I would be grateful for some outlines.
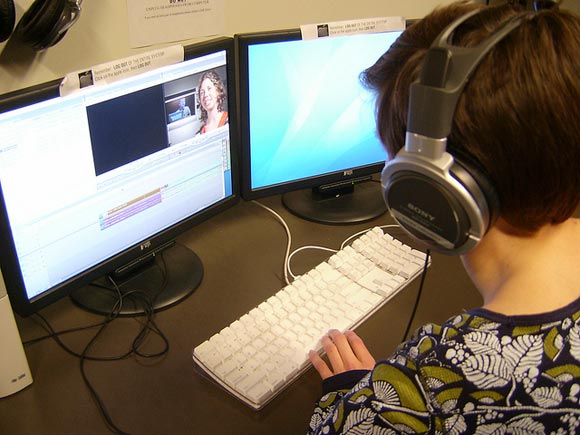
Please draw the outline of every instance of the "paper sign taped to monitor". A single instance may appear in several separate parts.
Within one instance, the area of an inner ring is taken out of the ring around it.
[[[94,66],[90,68],[70,73],[65,76],[60,85],[60,95],[64,96],[72,93],[84,88],[109,83],[167,65],[178,63],[184,61],[184,49],[182,45],[174,45],[165,48],[142,53],[132,56],[106,63]]]
[[[405,29],[405,17],[394,16],[392,17],[382,17],[343,21],[329,22],[325,23],[301,25],[300,27],[302,35],[302,39],[307,40],[315,39],[325,37],[334,37],[343,36],[361,33],[369,33],[393,31],[400,31]]]

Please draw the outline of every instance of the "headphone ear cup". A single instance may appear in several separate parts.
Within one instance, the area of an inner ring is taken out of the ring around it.
[[[10,36],[14,28],[15,22],[15,8],[13,0],[0,0],[0,42],[6,41]]]
[[[35,0],[20,20],[16,28],[16,33],[21,41],[37,50],[41,50],[56,44],[64,37],[66,31],[59,34],[62,14],[66,6],[67,0]]]
[[[402,149],[384,168],[381,179],[385,201],[391,214],[400,225],[404,229],[419,242],[431,249],[444,254],[461,254],[469,251],[478,243],[497,217],[499,213],[499,200],[491,183],[482,171],[473,166],[458,159],[447,153],[438,160],[422,159]]]
[[[452,175],[456,178],[472,193],[477,188],[483,194],[483,198],[487,211],[489,217],[487,225],[487,229],[494,223],[499,215],[500,207],[500,201],[495,188],[488,177],[480,167],[480,165],[466,159],[460,158],[454,155],[454,165],[451,169]]]

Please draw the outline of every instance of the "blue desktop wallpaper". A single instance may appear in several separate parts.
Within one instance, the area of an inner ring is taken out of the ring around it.
[[[376,135],[374,95],[360,85],[359,76],[362,71],[373,64],[389,47],[401,32],[390,32],[315,39],[308,41],[289,41],[249,46],[249,65],[250,137],[252,184],[253,189],[363,166],[384,161],[386,154]]]

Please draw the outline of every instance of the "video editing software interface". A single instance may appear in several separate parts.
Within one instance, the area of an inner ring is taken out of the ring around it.
[[[361,85],[359,78],[361,72],[375,63],[402,32],[386,32],[321,38],[312,40],[287,40],[283,37],[268,41],[268,35],[249,43],[247,49],[248,109],[249,131],[243,139],[249,141],[249,162],[251,170],[251,190],[255,192],[267,188],[385,162],[386,154],[376,134],[375,111],[375,96]]]
[[[233,195],[229,124],[203,134],[199,94],[200,78],[205,71],[214,71],[223,81],[227,80],[225,51],[219,51],[106,85],[89,87],[74,94],[49,100],[0,114],[0,179],[11,230],[28,299],[33,299],[126,249]]]

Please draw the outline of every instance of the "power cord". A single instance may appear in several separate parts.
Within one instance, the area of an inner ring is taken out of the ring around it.
[[[79,359],[81,374],[84,382],[97,406],[109,429],[113,432],[120,435],[130,435],[129,433],[121,429],[113,420],[104,402],[91,382],[85,370],[86,361],[108,362],[122,360],[134,355],[144,358],[153,358],[165,355],[169,350],[169,341],[154,320],[154,301],[146,293],[136,290],[123,293],[113,278],[109,277],[112,288],[97,286],[100,288],[114,291],[117,296],[117,301],[103,322],[59,331],[55,331],[47,319],[39,313],[35,313],[33,317],[41,327],[47,331],[47,335],[25,341],[23,345],[30,345],[51,338],[64,350],[71,355]],[[89,354],[91,349],[101,335],[112,322],[120,317],[124,302],[128,298],[141,300],[144,308],[145,319],[132,342],[129,350],[119,355],[107,356],[97,356]],[[93,329],[99,328],[80,353],[72,349],[62,341],[61,336],[66,334]],[[143,352],[143,347],[146,339],[152,332],[161,339],[161,349],[153,352]],[[165,288],[167,281],[166,270],[164,260],[162,259],[164,278],[163,284],[159,293]]]

